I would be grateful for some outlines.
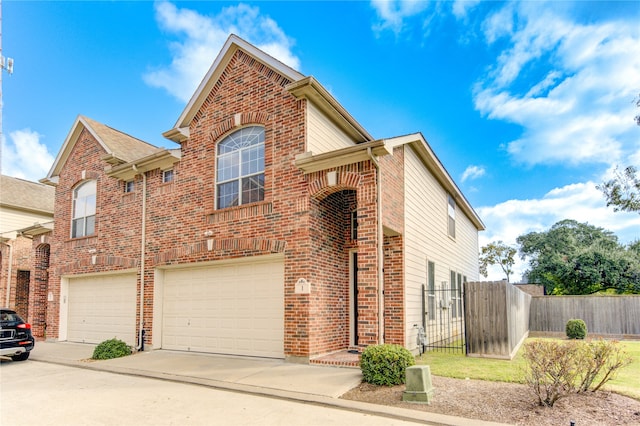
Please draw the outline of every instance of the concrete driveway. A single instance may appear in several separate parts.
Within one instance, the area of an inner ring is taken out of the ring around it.
[[[160,350],[139,353],[129,356],[110,360],[94,361],[90,360],[95,345],[60,342],[37,342],[35,350],[31,354],[31,360],[50,362],[120,373],[195,383],[240,390],[251,387],[253,393],[264,389],[271,393],[279,391],[290,393],[298,393],[336,398],[359,384],[363,378],[359,369],[318,366],[287,363],[281,360],[246,357],[239,357]]]

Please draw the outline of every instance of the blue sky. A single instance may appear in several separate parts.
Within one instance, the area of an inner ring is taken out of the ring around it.
[[[640,2],[559,1],[555,2],[404,1],[188,2],[42,2],[2,1],[2,55],[15,59],[14,74],[2,73],[2,173],[35,181],[45,176],[79,113],[159,146],[175,147],[160,134],[170,130],[230,33],[236,34],[307,75],[314,75],[376,139],[421,132],[485,223],[487,230],[481,233],[480,246],[497,239],[514,245],[517,235],[544,230],[565,217],[612,230],[624,244],[640,238],[640,214],[614,213],[595,186],[607,178],[616,166],[640,165],[640,129],[632,120],[640,111],[633,102],[640,92]],[[526,265],[517,263],[515,280]],[[494,269],[489,279],[502,278]]]

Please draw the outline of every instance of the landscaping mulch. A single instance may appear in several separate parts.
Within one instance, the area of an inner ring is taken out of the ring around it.
[[[614,393],[604,391],[575,394],[559,399],[552,408],[538,406],[536,396],[528,386],[521,384],[450,378],[432,376],[435,397],[429,405],[404,403],[401,396],[406,386],[381,387],[364,383],[344,394],[341,398],[352,400],[475,419],[520,425],[561,426],[569,426],[572,421],[578,426],[605,425],[640,425],[640,401]]]

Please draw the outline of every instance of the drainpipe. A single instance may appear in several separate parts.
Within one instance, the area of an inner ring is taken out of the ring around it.
[[[137,351],[144,350],[144,300],[145,268],[146,233],[146,202],[147,184],[146,173],[142,172],[143,187],[142,190],[141,237],[140,260],[140,308],[139,333]],[[135,165],[132,166],[134,171],[139,171]]]
[[[380,166],[370,147],[367,148],[367,152],[373,163],[376,169],[377,206],[378,250],[378,299],[379,303],[378,310],[379,344],[384,344],[384,248],[383,244],[384,238],[382,220],[382,183]]]
[[[5,245],[9,248],[9,257],[8,274],[7,278],[6,295],[5,306],[9,308],[10,298],[10,290],[11,286],[12,270],[13,263],[12,261],[13,251],[13,247],[10,243]]]

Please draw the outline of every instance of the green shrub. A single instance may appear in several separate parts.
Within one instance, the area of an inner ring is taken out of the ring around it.
[[[584,339],[587,334],[587,327],[585,322],[581,319],[570,319],[566,325],[566,334],[569,339]]]
[[[95,348],[91,359],[101,360],[117,358],[129,355],[132,353],[132,349],[124,342],[115,338],[101,342],[101,343]]]
[[[377,385],[384,385],[391,386],[405,383],[406,377],[406,368],[415,364],[415,359],[411,352],[399,345],[384,344],[369,346],[363,351],[360,364],[363,377],[365,382]]]
[[[532,340],[525,343],[523,354],[527,370],[525,376],[526,381],[537,397],[539,405],[552,407],[557,400],[572,393],[578,393],[590,390],[594,392],[614,377],[618,370],[631,363],[631,358],[618,346],[618,342],[601,340],[593,341]]]

